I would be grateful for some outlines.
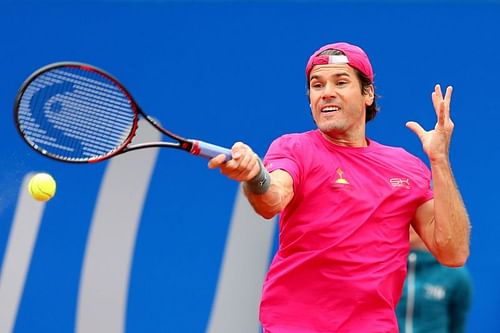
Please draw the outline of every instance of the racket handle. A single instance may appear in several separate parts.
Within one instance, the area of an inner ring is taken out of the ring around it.
[[[223,154],[226,156],[226,161],[231,160],[232,156],[231,150],[223,147],[212,144],[197,140],[192,140],[193,144],[190,153],[194,155],[200,156],[205,158],[210,159],[218,155]]]

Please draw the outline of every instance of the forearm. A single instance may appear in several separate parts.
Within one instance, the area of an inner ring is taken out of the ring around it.
[[[436,161],[431,161],[431,168],[433,177],[434,191],[434,233],[433,238],[434,242],[433,246],[437,256],[443,264],[451,266],[460,266],[464,264],[469,254],[469,248],[470,226],[468,215],[461,196],[454,179],[450,165],[447,159]]]
[[[270,219],[283,210],[290,201],[293,196],[293,189],[291,177],[285,171],[277,170],[272,173],[268,174],[270,183],[268,189],[263,193],[255,193],[255,191],[250,191],[251,187],[247,186],[247,184],[243,183],[244,192],[250,203],[256,212],[263,217],[267,219]]]
[[[232,159],[227,161],[223,154],[213,158],[209,162],[208,167],[213,169],[219,167],[222,173],[229,178],[242,183],[245,195],[257,213],[265,218],[270,219],[278,213],[282,211],[291,200],[293,196],[293,180],[289,173],[280,169],[275,170],[271,173],[268,173],[258,155],[254,153],[249,146],[240,142],[236,142],[232,148]]]

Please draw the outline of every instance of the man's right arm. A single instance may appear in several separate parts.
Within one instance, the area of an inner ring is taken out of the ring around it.
[[[253,193],[248,186],[243,185],[244,192],[250,203],[256,212],[264,218],[269,219],[273,217],[284,209],[292,199],[294,194],[293,189],[293,180],[288,172],[278,169],[269,174],[270,178],[270,185],[266,192],[261,194]]]
[[[237,141],[232,148],[232,160],[226,161],[225,155],[220,155],[210,160],[208,166],[213,169],[218,167],[222,173],[229,178],[243,183],[244,192],[250,203],[258,214],[268,219],[271,218],[283,210],[293,197],[293,180],[289,173],[279,169],[274,171],[269,174],[264,168],[259,158],[248,145]]]

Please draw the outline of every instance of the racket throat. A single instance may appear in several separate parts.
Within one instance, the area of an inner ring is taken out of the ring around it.
[[[231,150],[199,140],[189,140],[192,144],[191,148],[189,151],[191,154],[209,159],[213,158],[221,154],[226,155],[226,161],[232,158]]]
[[[201,149],[200,144],[198,140],[189,140],[191,141],[181,143],[181,147],[185,150],[186,150],[193,155],[205,157],[205,156],[199,154],[202,152]]]

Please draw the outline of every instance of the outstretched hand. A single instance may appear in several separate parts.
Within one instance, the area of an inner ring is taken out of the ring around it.
[[[450,117],[450,104],[453,88],[448,85],[444,98],[442,94],[441,87],[438,83],[432,95],[432,101],[437,117],[437,122],[434,129],[427,131],[423,129],[421,125],[416,122],[412,121],[406,123],[406,127],[412,130],[419,138],[422,143],[423,149],[428,156],[431,162],[443,160],[443,159],[448,160],[449,154],[449,148],[454,125]]]
[[[237,142],[231,147],[232,155],[232,159],[226,162],[225,160],[225,156],[221,154],[211,159],[208,164],[208,167],[212,169],[216,168],[220,168],[222,174],[223,174],[229,178],[238,181],[246,181],[250,180],[258,174],[260,170],[260,166],[258,162],[259,158],[257,154],[247,145],[241,142]]]

